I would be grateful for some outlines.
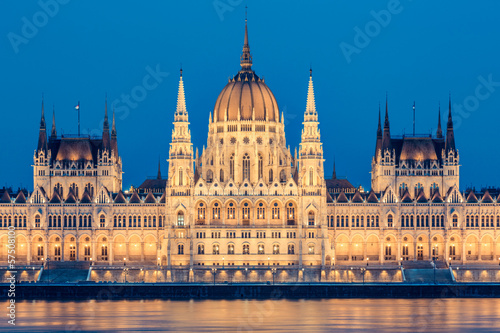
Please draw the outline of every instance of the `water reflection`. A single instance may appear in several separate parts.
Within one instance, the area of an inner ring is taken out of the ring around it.
[[[41,301],[25,301],[17,303],[17,329],[24,331],[89,331],[93,332],[112,331],[161,331],[184,332],[354,332],[364,331],[409,332],[481,332],[500,331],[500,299],[332,299],[328,300],[215,300],[193,301],[148,300],[96,301],[63,302]],[[10,328],[4,319],[0,324],[0,330],[5,330]]]

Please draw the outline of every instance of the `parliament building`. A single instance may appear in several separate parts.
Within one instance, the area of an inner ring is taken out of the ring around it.
[[[500,194],[494,189],[459,191],[460,172],[459,153],[455,141],[450,102],[445,132],[441,129],[441,114],[437,114],[438,126],[435,135],[419,136],[391,136],[387,101],[383,124],[380,112],[371,169],[371,190],[354,187],[347,179],[325,178],[323,145],[320,133],[321,110],[316,110],[312,71],[309,78],[300,146],[292,152],[286,142],[284,117],[271,90],[253,69],[246,25],[244,43],[240,61],[241,68],[222,90],[209,117],[207,144],[200,152],[191,143],[190,122],[181,70],[169,152],[167,177],[158,176],[128,190],[122,188],[123,165],[118,148],[118,135],[113,112],[111,128],[105,107],[102,137],[57,135],[54,115],[50,134],[47,129],[43,101],[38,142],[33,158],[33,192],[0,190],[0,265],[7,263],[8,230],[14,228],[16,236],[16,262],[31,265],[51,261],[87,261],[97,265],[122,265],[129,262],[138,265],[196,268],[200,266],[273,267],[293,266],[298,269],[310,266],[325,268],[341,265],[398,265],[403,261],[436,260],[449,264],[498,263],[500,255]]]

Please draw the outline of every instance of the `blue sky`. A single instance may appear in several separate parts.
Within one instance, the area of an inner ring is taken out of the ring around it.
[[[32,157],[37,142],[42,91],[45,95],[48,128],[51,126],[51,108],[55,104],[57,132],[69,134],[77,132],[77,115],[73,107],[80,101],[82,132],[100,133],[106,92],[109,104],[116,104],[119,147],[124,165],[124,186],[139,185],[145,178],[156,174],[158,158],[162,160],[162,173],[167,174],[167,157],[176,102],[179,66],[182,62],[188,108],[194,145],[200,148],[206,144],[209,114],[228,77],[239,71],[239,58],[243,41],[245,4],[248,4],[249,38],[256,74],[264,77],[285,114],[287,142],[293,148],[299,144],[303,115],[305,109],[309,66],[313,67],[317,108],[324,147],[326,176],[330,176],[334,157],[338,176],[346,176],[355,185],[369,187],[371,159],[374,151],[378,106],[388,92],[392,134],[412,133],[412,104],[416,101],[416,133],[428,133],[436,130],[438,105],[442,104],[442,113],[446,114],[449,91],[456,111],[456,140],[461,159],[461,189],[470,184],[500,186],[500,174],[495,170],[500,161],[498,132],[500,97],[500,56],[498,16],[500,1],[438,1],[244,1],[234,0],[200,1],[91,1],[64,0],[21,1],[5,0],[0,3],[0,100],[0,131],[3,139],[0,168],[0,186],[6,185],[32,187]],[[121,97],[142,91],[147,93],[128,106]],[[163,73],[144,90],[144,79],[152,70]]]

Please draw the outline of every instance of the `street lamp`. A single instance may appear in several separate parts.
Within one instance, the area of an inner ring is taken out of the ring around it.
[[[363,277],[363,286],[365,282],[365,274],[367,269],[365,268],[361,268],[361,272]]]
[[[275,283],[275,276],[277,269],[276,268],[272,268],[272,272],[273,282],[273,286]]]

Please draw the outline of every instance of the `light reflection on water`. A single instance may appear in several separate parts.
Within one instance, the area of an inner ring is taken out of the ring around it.
[[[109,331],[160,331],[183,332],[354,332],[364,331],[409,332],[483,332],[500,331],[500,299],[330,299],[324,300],[204,300],[197,301],[147,300],[95,301],[62,302],[58,301],[24,301],[16,303],[17,317],[16,330],[35,332],[48,331],[88,331],[92,332]],[[13,328],[3,319],[0,323],[1,332]]]

